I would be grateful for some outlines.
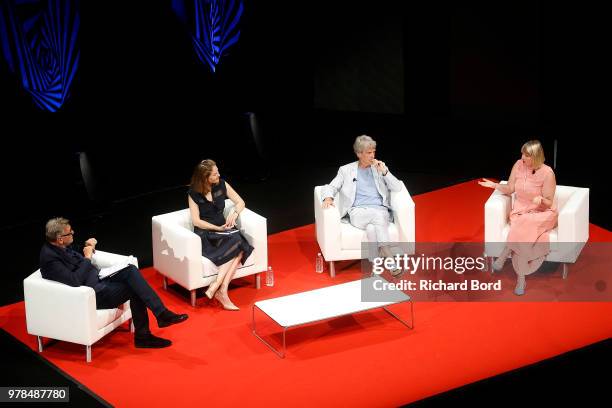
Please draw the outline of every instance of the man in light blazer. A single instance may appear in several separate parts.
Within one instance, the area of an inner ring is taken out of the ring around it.
[[[376,242],[381,255],[386,257],[393,256],[389,248],[390,242],[388,227],[391,220],[390,192],[400,191],[402,187],[401,181],[391,174],[384,162],[375,159],[376,143],[370,136],[363,135],[356,138],[353,147],[359,160],[340,167],[337,176],[328,184],[323,187],[322,192],[323,201],[321,206],[325,209],[337,205],[341,217],[348,216],[351,225],[361,229],[365,229],[369,242]],[[339,193],[338,202],[334,202],[334,196]],[[396,270],[394,274],[400,274],[401,270]]]

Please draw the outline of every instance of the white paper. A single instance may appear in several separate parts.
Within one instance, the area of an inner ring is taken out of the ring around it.
[[[136,267],[136,262],[134,257],[131,255],[126,257],[124,261],[114,264],[108,267],[101,268],[98,276],[101,280],[112,276],[118,272],[125,268],[130,264],[135,265]]]
[[[240,232],[236,229],[233,230],[221,231],[215,231],[216,234],[227,235],[229,235]]]

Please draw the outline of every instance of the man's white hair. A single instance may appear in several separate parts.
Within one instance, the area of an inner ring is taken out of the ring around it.
[[[361,135],[356,138],[353,146],[355,154],[359,153],[363,152],[363,151],[371,148],[375,149],[376,147],[376,141],[375,141],[369,136],[365,135]]]

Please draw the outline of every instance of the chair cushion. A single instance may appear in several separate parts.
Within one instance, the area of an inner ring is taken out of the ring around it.
[[[344,250],[361,250],[361,242],[368,242],[366,231],[357,228],[348,223],[341,223],[340,227],[341,231],[341,248]],[[399,238],[399,232],[395,223],[389,223],[389,237],[391,242],[398,242]]]
[[[217,267],[214,263],[207,258],[202,255],[202,265],[203,277],[213,276],[218,274]],[[255,261],[255,257],[252,253],[251,256],[247,259],[245,263],[237,268],[238,270],[244,268],[254,265]]]
[[[105,327],[109,324],[113,322],[117,319],[123,314],[123,310],[119,308],[114,308],[112,309],[100,309],[96,310],[97,317],[96,328],[101,329]]]
[[[549,232],[549,242],[552,243],[556,243],[558,240],[558,230],[556,226],[554,229]]]
[[[549,234],[549,242],[552,243],[556,243],[558,240],[558,228],[556,227],[550,231]],[[510,228],[510,224],[506,224],[503,228],[502,235],[504,239],[504,243],[507,239],[507,237],[509,233]]]

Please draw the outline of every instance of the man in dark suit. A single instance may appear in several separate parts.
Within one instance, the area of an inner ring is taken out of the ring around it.
[[[134,343],[137,348],[159,348],[171,346],[171,341],[152,335],[149,329],[147,307],[151,310],[156,317],[159,328],[186,321],[188,314],[176,314],[166,308],[159,297],[148,284],[135,266],[129,265],[117,273],[102,280],[98,276],[99,271],[95,264],[95,246],[97,241],[93,238],[86,240],[83,255],[69,247],[73,242],[74,233],[67,219],[61,218],[53,218],[46,223],[46,242],[43,246],[40,253],[40,267],[43,278],[57,281],[72,286],[89,286],[95,290],[97,309],[115,308],[129,300],[135,331]]]

